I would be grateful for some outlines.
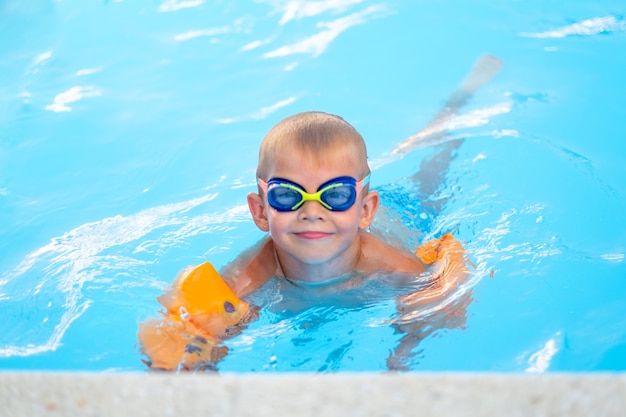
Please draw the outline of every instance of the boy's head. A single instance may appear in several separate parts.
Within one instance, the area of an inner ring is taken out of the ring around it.
[[[261,145],[257,174],[260,193],[248,193],[248,204],[255,224],[262,230],[270,233],[276,254],[284,273],[292,278],[305,279],[305,271],[311,268],[319,268],[306,279],[315,280],[341,275],[353,269],[360,255],[360,230],[367,229],[371,223],[378,206],[379,198],[377,191],[369,191],[368,183],[370,171],[367,162],[366,148],[362,137],[353,127],[340,117],[322,112],[306,112],[291,116],[281,121],[268,132]]]
[[[306,155],[312,160],[319,160],[329,153],[348,147],[352,148],[350,152],[358,166],[358,178],[364,178],[370,171],[367,162],[367,155],[366,146],[362,137],[356,129],[341,117],[320,111],[308,111],[289,116],[278,123],[267,133],[261,144],[259,154],[259,161],[257,169],[257,177],[267,180],[273,165],[279,155],[283,155],[287,152],[296,151],[300,154]]]

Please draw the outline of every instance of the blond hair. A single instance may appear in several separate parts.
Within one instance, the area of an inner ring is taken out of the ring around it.
[[[280,121],[270,129],[264,138],[260,146],[257,177],[267,180],[267,176],[274,160],[280,152],[284,152],[288,147],[293,147],[315,158],[321,157],[324,153],[342,146],[353,146],[356,150],[355,155],[358,159],[362,178],[370,172],[367,162],[367,154],[365,142],[359,132],[351,125],[339,116],[319,111],[307,111],[290,116]]]

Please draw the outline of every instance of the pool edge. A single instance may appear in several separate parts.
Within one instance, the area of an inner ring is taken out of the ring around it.
[[[417,373],[395,374],[360,373],[320,374],[242,374],[204,375],[152,373],[26,372],[4,371],[0,374],[0,401],[3,409],[2,416],[61,416],[76,415],[95,416],[166,415],[190,417],[211,415],[268,417],[295,416],[402,416],[407,415],[434,416],[570,416],[623,416],[626,409],[626,373],[560,374],[532,375],[520,374],[460,373]]]

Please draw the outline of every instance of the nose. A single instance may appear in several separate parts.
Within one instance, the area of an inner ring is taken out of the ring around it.
[[[327,211],[318,201],[306,201],[300,208],[298,213],[298,217],[300,221],[312,221],[325,220]]]

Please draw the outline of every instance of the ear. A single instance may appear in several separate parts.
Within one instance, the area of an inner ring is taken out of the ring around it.
[[[251,214],[255,223],[259,229],[265,232],[269,232],[269,223],[266,211],[264,202],[262,198],[259,194],[253,193],[249,193],[247,197],[248,206]]]
[[[361,214],[359,220],[359,229],[367,229],[371,224],[374,218],[374,216],[378,208],[380,199],[378,192],[372,191],[367,194],[364,198],[362,203],[362,207]]]

